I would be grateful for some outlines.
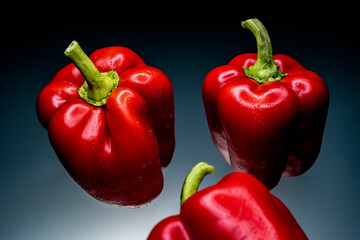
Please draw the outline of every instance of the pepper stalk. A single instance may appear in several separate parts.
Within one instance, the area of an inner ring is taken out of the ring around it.
[[[97,106],[105,105],[107,99],[110,94],[113,90],[117,88],[119,81],[119,77],[116,71],[114,70],[107,72],[101,73],[90,59],[84,52],[81,48],[77,41],[73,41],[66,49],[64,53],[66,56],[70,58],[84,77],[85,81],[83,85],[77,90],[81,98],[90,104]]]
[[[185,179],[183,185],[180,199],[181,201],[181,205],[191,196],[198,191],[199,186],[203,179],[206,175],[214,173],[215,171],[214,167],[204,162],[201,162],[194,166]]]
[[[257,60],[254,65],[253,65],[248,68],[244,66],[243,68],[247,77],[255,80],[260,84],[264,83],[268,81],[276,81],[280,80],[288,74],[286,73],[282,73],[279,67],[278,67],[273,59],[272,47],[270,37],[266,29],[262,23],[258,19],[254,18],[242,22],[241,26],[246,29],[249,29],[255,36],[257,44]]]

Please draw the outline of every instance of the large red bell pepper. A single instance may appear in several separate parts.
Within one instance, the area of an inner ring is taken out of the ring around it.
[[[308,239],[303,231],[287,207],[276,197],[270,193],[264,185],[251,175],[245,173],[237,172],[232,173],[226,176],[215,185],[209,187],[197,192],[200,183],[205,175],[214,172],[214,168],[206,163],[200,163],[191,170],[184,183],[181,198],[182,202],[180,214],[168,217],[157,224],[152,230],[148,237],[148,240],[220,240],[262,240],[266,239],[277,240],[297,240]]]
[[[166,75],[158,69],[146,65],[140,57],[131,50],[124,47],[109,47],[100,49],[91,54],[89,59],[75,40],[65,51],[65,55],[72,59],[75,65],[71,63],[59,71],[47,86],[39,94],[37,102],[37,111],[39,119],[43,126],[48,129],[50,141],[59,159],[74,180],[93,197],[103,202],[125,206],[137,206],[145,204],[157,197],[163,188],[163,180],[162,169],[168,165],[172,157],[174,149],[174,101],[172,84]]]
[[[232,167],[236,171],[242,171],[254,175],[270,189],[277,185],[281,175],[296,176],[305,172],[313,165],[320,151],[329,102],[329,93],[325,82],[315,73],[307,70],[292,58],[285,55],[272,55],[272,49],[269,36],[265,28],[259,20],[254,19],[242,22],[242,26],[250,30],[256,37],[258,55],[250,53],[237,56],[226,65],[218,67],[209,72],[203,83],[202,95],[208,123],[212,138],[221,155]]]

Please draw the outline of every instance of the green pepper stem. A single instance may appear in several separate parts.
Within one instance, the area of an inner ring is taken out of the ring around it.
[[[183,184],[181,195],[181,205],[192,195],[197,192],[200,184],[205,176],[209,174],[214,173],[215,171],[214,167],[206,163],[202,162],[200,162],[192,168],[192,169],[187,176]]]
[[[89,58],[84,52],[80,46],[77,41],[73,41],[66,49],[64,53],[64,54],[72,60],[78,69],[82,74],[90,86],[91,85],[98,85],[97,83],[100,81],[101,75],[99,71],[93,63]]]
[[[253,65],[248,68],[244,66],[245,75],[248,77],[253,79],[260,83],[264,83],[268,81],[273,81],[280,80],[288,74],[282,73],[279,67],[278,67],[273,59],[272,47],[270,37],[266,29],[262,23],[257,19],[250,19],[242,22],[241,24],[243,28],[248,29],[253,33],[256,39],[257,45],[257,60],[254,65]]]
[[[112,91],[118,86],[119,78],[115,70],[109,72],[101,73],[90,59],[84,52],[76,41],[73,41],[66,49],[64,53],[66,56],[70,58],[84,77],[85,81],[81,88],[78,89],[80,97],[89,103],[97,106],[101,106],[105,104],[107,98]]]

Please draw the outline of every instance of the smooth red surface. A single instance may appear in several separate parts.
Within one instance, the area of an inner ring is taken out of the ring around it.
[[[240,171],[252,174],[260,180],[270,189],[277,185],[281,175],[296,176],[305,172],[313,165],[320,151],[329,102],[329,93],[326,84],[316,73],[306,70],[294,59],[285,55],[274,55],[274,60],[283,73],[289,73],[279,81],[271,81],[261,84],[245,76],[243,66],[248,67],[254,64],[257,58],[256,54],[249,53],[240,55],[231,60],[229,64],[215,68],[205,78],[202,91],[203,101],[212,138],[217,148],[223,157],[232,167],[236,171]]]
[[[105,106],[97,107],[89,104],[80,98],[77,89],[86,81],[73,63],[60,70],[46,87],[39,94],[37,102],[37,111],[39,119],[43,126],[48,129],[50,141],[58,157],[68,172],[77,183],[92,196],[103,202],[125,206],[138,206],[148,203],[160,194],[163,186],[163,176],[161,170],[169,164],[173,154],[175,142],[174,135],[174,101],[172,84],[165,74],[153,67],[148,66],[132,50],[122,47],[108,47],[96,51],[89,56],[100,72],[107,72],[115,69],[120,77],[119,85],[109,96]]]
[[[216,240],[261,240],[265,239],[280,240],[295,240],[308,239],[303,231],[295,219],[287,208],[280,200],[270,193],[264,185],[260,183],[257,179],[246,173],[235,172],[226,176],[217,184],[199,191],[187,199],[184,203],[181,208],[180,214],[166,218],[156,225],[148,236],[148,240],[176,240],[180,239],[203,240],[201,239]]]

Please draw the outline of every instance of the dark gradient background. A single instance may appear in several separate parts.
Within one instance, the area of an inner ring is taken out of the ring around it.
[[[320,15],[316,11],[276,15],[252,12],[244,14],[239,12],[235,17],[208,17],[132,16],[84,18],[80,17],[73,19],[55,15],[26,15],[21,22],[13,22],[10,26],[3,20],[6,42],[1,44],[1,60],[0,129],[1,133],[0,166],[0,239],[11,240],[85,239],[90,240],[105,239],[145,239],[155,224],[165,217],[178,213],[180,189],[187,173],[198,161],[205,161],[215,166],[216,173],[205,178],[200,188],[214,184],[231,170],[214,147],[208,129],[201,97],[201,88],[204,77],[211,69],[227,63],[238,54],[256,51],[255,39],[249,31],[241,28],[240,21],[256,16],[265,24],[272,39],[274,53],[282,53],[293,57],[308,69],[316,72],[327,82],[331,96],[331,100],[321,153],[314,166],[302,176],[282,179],[272,193],[279,197],[289,208],[310,239],[355,239],[360,236],[360,196],[359,125],[360,120],[359,95],[359,35],[353,23],[357,16],[324,12]],[[47,132],[38,122],[35,109],[37,95],[59,69],[70,62],[62,53],[72,40],[77,40],[88,54],[99,48],[116,45],[128,47],[140,55],[147,64],[159,68],[171,79],[174,89],[175,103],[176,147],[172,163],[164,171],[165,184],[161,195],[149,205],[138,209],[128,209],[104,204],[93,199],[78,186],[69,176],[58,160],[48,140]]]

